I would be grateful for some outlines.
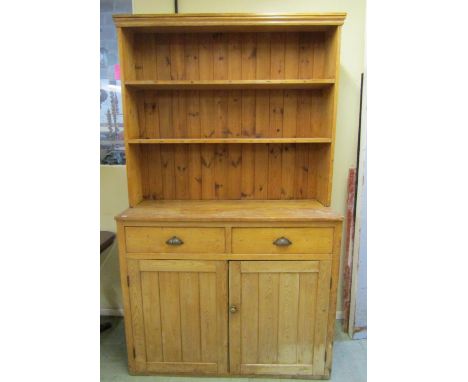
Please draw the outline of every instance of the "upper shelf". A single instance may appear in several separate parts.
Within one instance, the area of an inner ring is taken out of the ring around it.
[[[172,80],[168,81],[136,80],[131,80],[125,81],[125,87],[130,88],[144,90],[171,90],[180,89],[193,90],[216,89],[317,89],[331,86],[336,83],[334,79],[321,79],[299,80],[295,79],[293,80]]]
[[[304,143],[331,143],[331,138],[171,138],[153,139],[148,138],[144,139],[129,139],[128,144],[201,144],[205,143],[216,144],[216,143],[223,144],[241,144],[246,143],[261,144],[276,143],[280,144],[297,143],[295,144]]]

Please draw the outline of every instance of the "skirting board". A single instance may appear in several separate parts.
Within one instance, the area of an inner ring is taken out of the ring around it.
[[[100,315],[103,316],[122,316],[124,315],[123,308],[112,309],[102,308],[100,310]],[[337,311],[336,314],[336,319],[343,319],[343,312],[341,311]]]

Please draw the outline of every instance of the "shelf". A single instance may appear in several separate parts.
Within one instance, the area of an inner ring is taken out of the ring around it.
[[[131,80],[125,81],[126,88],[145,90],[173,90],[177,89],[186,90],[231,89],[318,89],[331,86],[336,83],[334,79],[312,79],[308,80],[185,80],[160,81],[138,80]]]
[[[128,144],[268,144],[268,143],[272,144],[313,143],[331,143],[331,138],[173,138],[169,139],[129,139]]]

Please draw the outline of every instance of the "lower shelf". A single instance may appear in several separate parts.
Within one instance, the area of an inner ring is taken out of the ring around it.
[[[127,80],[124,84],[128,89],[151,90],[234,90],[264,89],[268,90],[273,89],[319,89],[329,87],[335,85],[335,79],[330,78],[326,79],[286,79],[276,80],[272,79],[266,80],[172,80],[168,81],[162,80]]]
[[[155,139],[151,138],[139,139],[129,139],[128,144],[260,144],[275,143],[279,144],[308,143],[331,143],[331,138],[324,138],[318,137],[316,138],[175,138]]]

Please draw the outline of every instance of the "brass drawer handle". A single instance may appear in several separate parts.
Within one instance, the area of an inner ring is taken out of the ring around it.
[[[179,246],[185,243],[179,238],[175,236],[173,236],[173,237],[167,240],[166,243],[167,244],[173,246]]]
[[[291,245],[293,243],[290,240],[285,237],[281,237],[277,239],[272,243],[275,245],[281,247],[283,247]]]

